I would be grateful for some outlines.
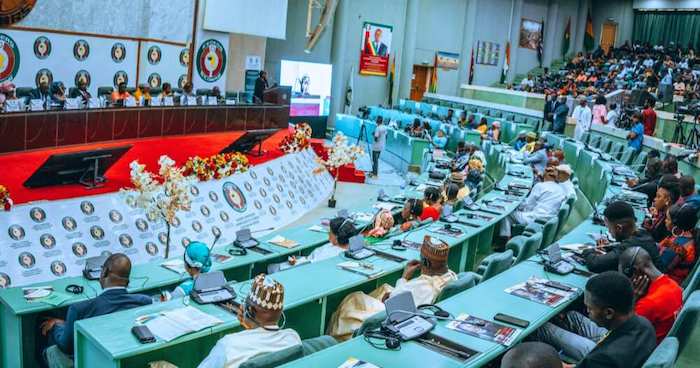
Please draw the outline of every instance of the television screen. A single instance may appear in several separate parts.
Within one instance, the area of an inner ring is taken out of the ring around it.
[[[327,64],[282,60],[281,64],[280,85],[291,86],[292,90],[291,109],[290,116],[325,116],[329,114],[331,90],[332,64]]]

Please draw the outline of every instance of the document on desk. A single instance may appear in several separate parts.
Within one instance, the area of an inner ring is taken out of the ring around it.
[[[354,261],[347,261],[341,263],[337,265],[338,268],[354,273],[355,273],[371,278],[382,273],[383,271],[382,269],[372,264],[373,263]]]
[[[548,285],[548,280],[532,276],[525,282],[517,284],[509,288],[505,289],[507,293],[555,308],[570,299],[577,296],[579,289],[571,286],[571,290],[564,290]]]
[[[351,357],[338,367],[339,368],[380,368],[380,367],[371,363],[360,360],[356,358]]]
[[[293,240],[285,238],[282,236],[278,235],[267,241],[269,242],[268,243],[289,249],[293,248],[299,245],[299,243]]]
[[[157,317],[145,323],[145,324],[154,335],[160,339],[168,342],[178,337],[223,323],[223,321],[191,306],[165,311]]]
[[[184,267],[184,263],[183,259],[179,258],[175,259],[171,259],[163,262],[161,265],[163,267],[179,274],[183,274],[186,272]]]
[[[466,314],[460,314],[456,320],[447,324],[447,328],[475,337],[507,346],[510,346],[515,340],[521,331],[520,329],[503,325],[499,323],[486,320]]]

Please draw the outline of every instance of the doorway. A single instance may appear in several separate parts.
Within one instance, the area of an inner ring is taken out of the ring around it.
[[[428,85],[428,79],[432,68],[427,66],[417,65],[413,65],[413,75],[411,83],[410,99],[416,101],[421,101],[425,92],[426,92]]]
[[[609,49],[615,46],[615,42],[617,31],[618,24],[613,22],[606,22],[602,24],[602,29],[600,43],[603,49],[607,53]]]

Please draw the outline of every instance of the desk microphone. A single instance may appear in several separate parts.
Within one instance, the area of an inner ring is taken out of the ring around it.
[[[215,238],[212,244],[209,249],[210,253],[212,251],[216,243],[217,243],[221,236],[221,233],[219,233],[215,235]]]

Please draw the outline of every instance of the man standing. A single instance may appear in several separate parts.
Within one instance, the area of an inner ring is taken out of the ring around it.
[[[648,319],[655,328],[657,344],[668,334],[682,306],[682,290],[678,284],[668,276],[664,274],[655,267],[648,253],[642,247],[631,247],[621,254],[618,270],[631,280],[634,292],[635,306],[635,312],[639,315]]]
[[[585,96],[580,96],[578,99],[579,105],[575,107],[572,117],[576,120],[576,125],[574,134],[574,138],[578,141],[582,140],[582,135],[586,132],[590,130],[591,125],[592,121],[592,113],[591,109],[587,105],[587,100]]]
[[[263,104],[263,93],[268,87],[267,73],[264,71],[259,71],[259,77],[255,80],[254,95],[254,103]]]
[[[642,117],[644,129],[644,135],[653,136],[656,124],[657,116],[653,108],[652,103],[652,99],[648,99],[645,103],[643,112],[642,113]]]
[[[644,136],[645,132],[645,127],[642,123],[642,116],[639,112],[635,112],[632,116],[632,126],[626,137],[628,141],[628,146],[635,150],[635,152],[639,152],[641,150]]]
[[[545,122],[548,122],[553,124],[554,120],[554,110],[557,104],[557,96],[555,92],[551,92],[546,95],[547,97],[544,108],[544,113],[543,117]]]
[[[383,123],[383,119],[381,116],[377,116],[376,125],[377,123],[375,130],[373,134],[374,139],[372,145],[372,170],[371,177],[377,177],[378,175],[379,158],[382,150],[384,149],[386,141],[387,128]]]
[[[209,354],[200,364],[198,368],[217,368],[221,367],[236,368],[250,359],[263,354],[280,351],[301,344],[301,340],[297,332],[292,329],[280,329],[279,323],[283,310],[284,302],[284,286],[277,281],[260,274],[253,281],[250,292],[245,302],[238,310],[238,318],[244,330],[224,336],[218,341]]]
[[[41,324],[41,334],[48,337],[48,347],[55,344],[64,353],[69,354],[73,353],[74,331],[74,325],[76,321],[136,307],[151,304],[152,300],[149,296],[137,294],[129,294],[126,289],[128,285],[131,268],[131,263],[128,257],[121,253],[115,253],[108,257],[103,266],[99,281],[104,292],[94,298],[71,305],[68,309],[65,320],[50,318]]]
[[[557,134],[564,134],[565,130],[567,115],[568,117],[569,109],[566,103],[566,96],[564,95],[559,96],[553,112],[553,132]]]

